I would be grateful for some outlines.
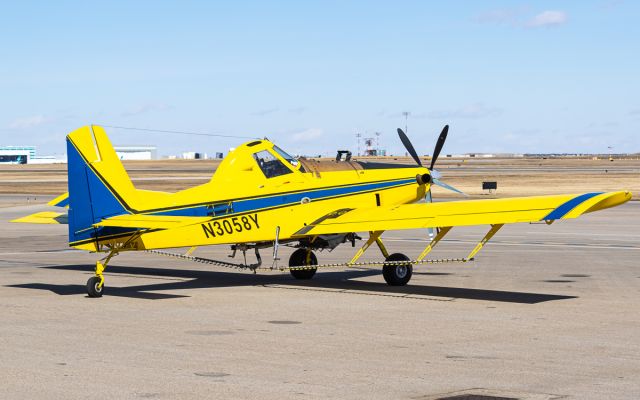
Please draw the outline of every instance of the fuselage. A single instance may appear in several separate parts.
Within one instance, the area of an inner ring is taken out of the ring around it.
[[[370,208],[374,214],[376,207],[410,203],[423,199],[428,186],[417,181],[415,176],[429,173],[425,167],[363,162],[294,160],[267,139],[246,143],[232,151],[222,162],[208,183],[175,193],[138,191],[134,201],[129,202],[130,212],[134,214],[197,217],[209,217],[205,222],[187,225],[169,230],[150,230],[139,233],[135,238],[135,249],[149,249],[226,244],[273,242],[278,231],[278,240],[287,240],[305,226],[338,210],[354,208]],[[87,249],[100,248],[97,244],[116,246],[127,240],[131,241],[131,233],[103,231],[94,242],[70,244],[75,247]]]

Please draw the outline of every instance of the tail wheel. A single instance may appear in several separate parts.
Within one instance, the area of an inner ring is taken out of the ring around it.
[[[89,278],[87,282],[87,292],[89,296],[94,298],[101,297],[103,293],[104,289],[104,284],[100,286],[100,278],[96,276],[92,276],[94,277]]]
[[[412,276],[412,264],[409,262],[410,258],[401,253],[395,253],[387,257],[385,261],[391,261],[395,263],[383,264],[383,276],[388,285],[393,286],[404,286],[409,282]],[[407,263],[396,263],[400,261],[407,261]]]
[[[310,279],[316,274],[317,268],[311,267],[318,264],[315,254],[311,251],[301,248],[292,253],[289,260],[289,266],[311,266],[310,268],[290,270],[291,275],[295,278],[301,280],[306,280]]]

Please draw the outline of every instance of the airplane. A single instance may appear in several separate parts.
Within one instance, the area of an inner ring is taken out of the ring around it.
[[[87,282],[88,297],[102,297],[105,287],[104,272],[110,260],[121,252],[146,251],[217,265],[255,270],[263,268],[259,249],[273,248],[274,268],[286,270],[296,279],[312,279],[318,268],[338,266],[381,265],[384,279],[390,286],[403,286],[410,281],[414,264],[471,261],[504,224],[546,222],[575,218],[584,214],[620,205],[631,199],[630,191],[603,192],[480,200],[432,202],[431,187],[437,185],[461,193],[453,187],[443,182],[434,167],[447,136],[449,127],[445,126],[438,139],[429,166],[424,165],[406,134],[398,128],[399,138],[417,165],[407,165],[352,160],[349,151],[339,151],[336,160],[317,160],[292,157],[268,139],[249,141],[232,150],[222,161],[209,182],[173,193],[136,189],[101,126],[88,125],[74,131],[66,136],[68,164],[68,191],[48,204],[68,208],[67,212],[41,212],[17,219],[12,222],[68,224],[69,247],[107,255],[96,262],[95,273]],[[470,225],[488,225],[490,229],[465,258],[434,260],[425,258],[452,228]],[[380,237],[384,231],[426,228],[432,237],[414,260],[401,253],[390,253]],[[364,242],[348,263],[319,264],[315,251],[331,250],[344,243],[354,244],[361,238]],[[234,257],[238,250],[244,254],[244,263],[233,263],[191,256],[197,246],[230,245]],[[289,258],[288,267],[277,267],[278,250],[281,245],[297,248]],[[375,243],[384,261],[360,263],[359,258]],[[245,253],[254,250],[257,262],[248,265]],[[166,252],[170,248],[189,248],[185,254]],[[358,232],[369,232],[366,240],[359,237]]]

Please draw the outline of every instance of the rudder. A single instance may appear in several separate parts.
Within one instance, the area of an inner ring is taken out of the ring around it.
[[[115,152],[103,129],[97,126],[87,126],[70,133],[67,137],[69,212],[69,244],[75,247],[86,245],[91,248],[95,247],[97,238],[115,234],[115,232],[108,232],[103,228],[94,228],[94,224],[106,218],[133,212],[128,202],[133,198],[135,190],[127,173]]]

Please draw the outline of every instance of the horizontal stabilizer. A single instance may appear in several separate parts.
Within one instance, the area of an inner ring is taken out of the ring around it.
[[[15,223],[22,223],[45,224],[68,224],[68,217],[66,213],[53,212],[49,211],[40,212],[19,218],[11,221]]]
[[[69,203],[69,194],[68,192],[59,196],[47,203],[47,205],[51,206],[62,207],[67,207],[68,209]]]
[[[202,223],[209,221],[212,217],[167,216],[151,215],[130,214],[111,217],[100,222],[93,225],[95,227],[114,227],[127,228],[150,229],[168,229],[183,226]]]

